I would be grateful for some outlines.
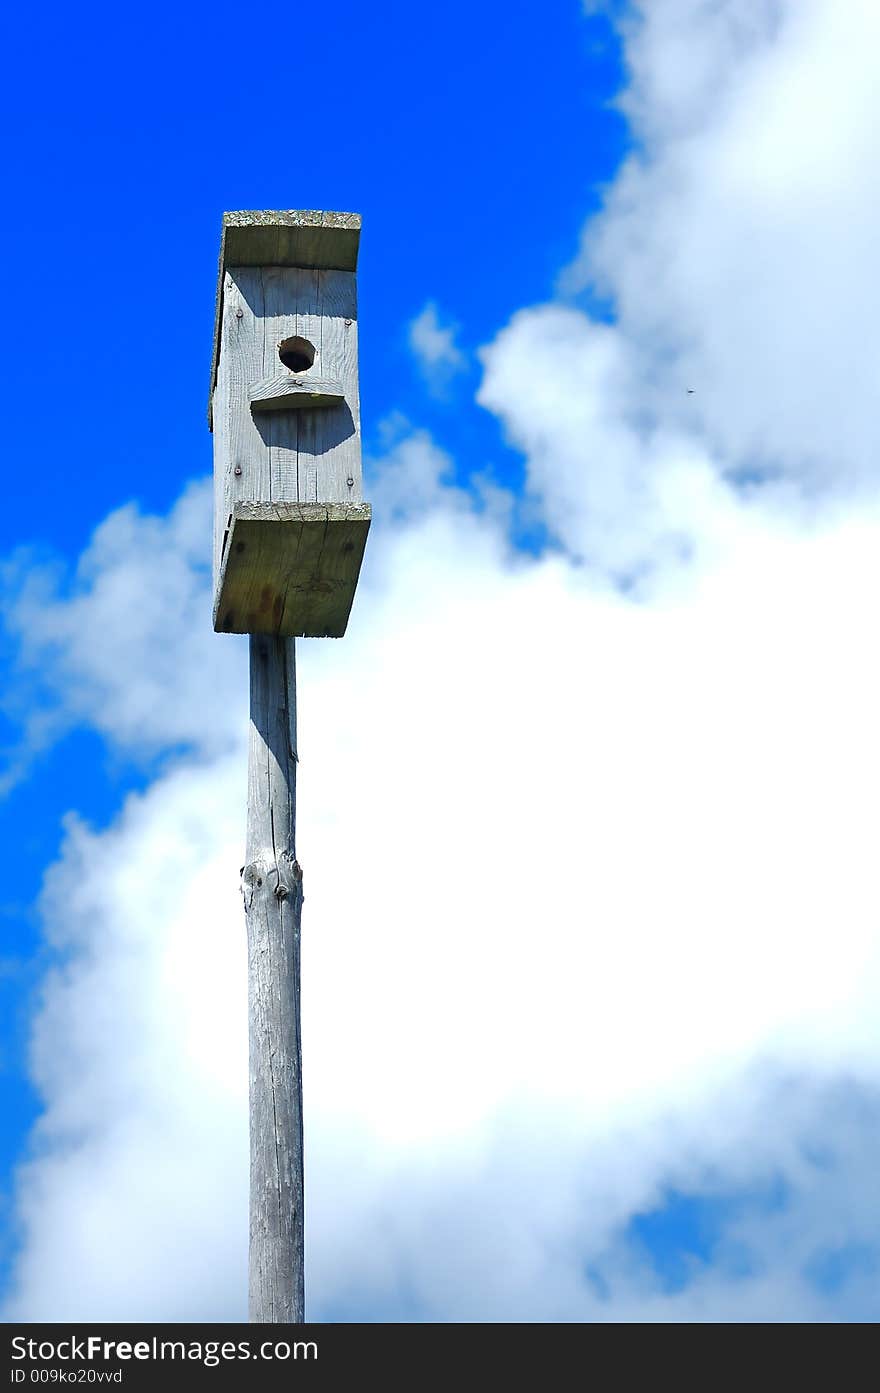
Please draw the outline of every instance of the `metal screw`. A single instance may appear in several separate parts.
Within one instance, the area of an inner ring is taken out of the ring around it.
[[[241,476],[242,472],[241,466],[237,464],[234,469],[235,476]]]
[[[354,484],[354,480],[352,476],[347,476],[347,485],[352,488]]]
[[[239,307],[236,311],[236,317],[240,320],[243,316],[243,310]]]
[[[350,318],[346,318],[344,322],[346,326],[346,327],[350,327],[352,323],[352,321]]]

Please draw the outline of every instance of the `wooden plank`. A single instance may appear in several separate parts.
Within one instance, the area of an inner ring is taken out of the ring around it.
[[[282,272],[288,289],[289,308],[293,315],[292,334],[309,342],[315,350],[315,360],[309,372],[326,377],[339,378],[332,366],[324,363],[321,354],[321,328],[319,294],[319,272],[309,269],[286,269]],[[318,488],[314,444],[319,424],[311,416],[300,418],[298,423],[297,480],[295,497],[301,502],[317,502],[322,498]]]
[[[364,553],[368,527],[359,519],[344,523],[328,521],[320,538],[317,527],[304,527],[298,558],[297,571],[287,590],[281,628],[282,634],[291,630],[304,635],[327,635],[342,636],[345,632]],[[313,536],[315,541],[310,549],[305,545]],[[347,610],[343,622],[341,610],[344,606]]]
[[[306,377],[294,377],[289,372],[273,375],[254,385],[248,391],[252,411],[285,410],[305,410],[320,407],[336,406],[345,399],[342,385],[338,380],[315,377],[310,374]]]
[[[262,1323],[296,1323],[304,1321],[304,1195],[300,989],[302,874],[295,853],[296,797],[296,683],[294,642],[257,635],[250,642],[250,716],[247,835],[242,884],[247,927],[249,1036],[250,1177],[249,1320]]]
[[[218,577],[224,535],[235,501],[250,498],[268,498],[270,485],[268,451],[250,411],[247,394],[251,384],[265,375],[262,370],[265,334],[263,281],[261,270],[247,268],[227,273],[222,330],[222,349],[215,393],[217,428],[215,435],[215,589]]]
[[[219,582],[220,566],[228,535],[228,526],[231,519],[230,480],[232,467],[229,455],[230,445],[229,427],[230,421],[230,398],[228,374],[222,373],[218,377],[214,387],[212,404],[214,419],[219,423],[213,442],[214,509],[213,526],[213,585],[215,596]]]
[[[299,277],[307,273],[270,265],[261,269],[264,297],[262,372],[249,386],[278,372],[283,367],[277,353],[282,340],[299,334],[295,312]],[[258,415],[256,424],[267,451],[267,469],[268,487],[265,492],[248,494],[250,499],[285,501],[298,500],[298,458],[300,425],[298,412],[286,412],[268,417]],[[242,410],[250,411],[250,403],[248,398],[242,402]]]
[[[269,268],[235,268],[228,272],[222,331],[222,349],[215,394],[218,414],[217,469],[241,470],[227,490],[231,499],[316,502],[357,502],[362,497],[355,277],[351,273]],[[279,359],[279,345],[293,336],[306,339],[316,349],[313,366],[291,375]],[[283,409],[280,391],[298,392],[296,383],[319,394],[313,403],[321,412],[305,423]],[[258,401],[271,398],[279,419],[268,421]]]
[[[357,265],[361,219],[359,214],[318,210],[244,210],[223,213],[221,254],[224,266],[235,265],[263,266],[274,265],[320,269],[338,269],[354,271]]]
[[[306,637],[341,637],[344,633],[354,594],[351,569],[323,580],[321,576],[321,560],[330,529],[343,531],[349,545],[348,558],[356,554],[351,520],[345,519],[330,523],[325,510],[317,510],[315,505],[306,505],[312,513],[311,518],[304,518],[302,505],[298,510],[299,522],[286,521],[267,528],[265,524],[254,524],[261,527],[264,540],[263,557],[267,557],[271,545],[267,575],[281,572],[280,605],[276,633]],[[327,590],[329,615],[323,615],[325,622],[316,629],[313,623],[313,591],[323,585]],[[286,547],[286,534],[293,528],[298,528],[295,551]],[[365,541],[366,533],[360,521],[356,520],[353,526]]]
[[[342,382],[346,401],[332,412],[323,413],[316,421],[317,495],[318,501],[357,502],[362,498],[359,391],[358,382],[356,277],[351,273],[331,270],[319,272],[321,339],[321,361],[324,371],[332,374]]]
[[[213,430],[213,399],[220,353],[226,271],[231,267],[258,267],[275,265],[319,269],[336,269],[354,272],[357,266],[361,221],[359,214],[313,210],[257,210],[226,212],[223,216],[217,287],[208,416],[209,426]]]
[[[221,567],[213,624],[217,632],[258,633],[311,637],[341,637],[345,633],[361,567],[371,515],[369,505],[254,503],[236,502]]]

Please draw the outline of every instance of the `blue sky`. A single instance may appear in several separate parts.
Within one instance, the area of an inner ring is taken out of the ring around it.
[[[205,866],[236,868],[244,690],[241,646],[210,634],[206,581],[211,443],[205,420],[220,219],[224,208],[334,208],[363,214],[359,291],[366,486],[377,516],[353,633],[342,645],[305,645],[301,699],[313,773],[303,767],[300,814],[313,940],[311,1310],[322,1319],[870,1319],[880,1234],[863,1213],[877,1120],[876,903],[869,866],[875,667],[865,648],[878,521],[869,267],[875,212],[864,172],[873,90],[860,58],[877,26],[869,14],[834,20],[832,6],[662,0],[654,7],[453,3],[434,11],[402,4],[264,13],[215,6],[141,12],[45,10],[7,20],[5,239],[7,333],[1,347],[9,505],[0,520],[5,598],[3,737],[11,772],[0,812],[10,868],[3,900],[0,1168],[8,1310],[12,1317],[237,1318],[243,1254],[239,1218],[242,1180],[237,889],[221,877],[206,893],[220,930],[198,908]],[[339,865],[382,867],[368,919],[381,965],[376,1097],[358,1086],[358,946],[350,922],[360,910]],[[456,845],[460,931],[435,965],[448,929],[427,849]],[[184,967],[207,944],[217,967],[207,1001],[190,1000]],[[460,1037],[450,1065],[431,1051],[444,991]],[[204,1146],[214,1176],[199,1206],[190,1202],[188,1158]],[[138,1272],[114,1230],[122,1221],[156,1239]],[[161,1273],[209,1232],[204,1271],[188,1255],[170,1288]],[[520,1049],[517,1001],[534,994],[534,1041]],[[533,1218],[520,1230],[506,1218],[527,1193]],[[183,1061],[167,1093],[156,1081],[170,1059]],[[535,885],[509,898],[525,858]],[[132,1161],[146,1135],[156,1158]]]
[[[574,254],[585,207],[614,168],[625,141],[624,123],[607,105],[620,79],[618,44],[607,21],[585,24],[574,3],[536,23],[528,5],[447,6],[435,13],[395,3],[378,12],[343,3],[329,32],[323,11],[300,9],[254,18],[254,38],[239,45],[240,10],[216,5],[130,14],[106,6],[18,13],[6,23],[11,76],[0,96],[7,128],[17,134],[8,151],[4,229],[8,311],[17,328],[2,347],[7,457],[15,471],[15,503],[0,519],[2,552],[23,548],[73,566],[99,520],[132,499],[148,510],[167,511],[186,482],[211,469],[211,439],[205,423],[220,219],[225,208],[307,207],[357,210],[364,219],[359,310],[371,350],[362,356],[361,387],[367,448],[390,412],[410,412],[454,450],[459,472],[490,466],[504,479],[522,472],[491,417],[473,408],[465,414],[427,392],[408,347],[407,327],[430,294],[466,324],[465,341],[480,342],[521,303],[550,295],[559,266]],[[43,960],[34,901],[59,844],[61,819],[70,806],[101,826],[113,816],[128,788],[142,786],[144,770],[108,752],[92,731],[78,726],[37,760],[0,806],[16,873],[5,901],[2,1164],[5,1190],[36,1105],[23,1062],[30,1001]],[[572,179],[567,130],[589,133],[592,166]],[[15,747],[21,693],[11,690],[6,741]]]

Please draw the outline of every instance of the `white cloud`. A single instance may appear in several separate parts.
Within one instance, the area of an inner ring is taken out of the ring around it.
[[[429,387],[437,394],[442,395],[454,377],[465,369],[466,363],[464,355],[455,342],[458,325],[442,322],[436,304],[429,301],[409,325],[409,346]]]
[[[34,1137],[35,1153],[21,1175],[19,1216],[26,1238],[9,1311],[14,1319],[158,1318],[183,1309],[195,1319],[236,1319],[242,1300],[241,1252],[247,1241],[247,1211],[229,1200],[247,1185],[247,1142],[241,1126],[247,1099],[244,940],[236,913],[238,817],[242,780],[241,762],[225,757],[203,768],[181,767],[129,801],[115,826],[100,835],[71,818],[61,859],[48,876],[43,905],[46,928],[60,961],[46,979],[32,1052],[32,1074],[48,1105]]]
[[[613,299],[631,367],[641,378],[640,406],[647,421],[696,432],[727,469],[769,468],[821,488],[859,493],[875,487],[878,446],[876,332],[880,295],[872,263],[880,229],[878,176],[872,138],[878,103],[872,58],[880,36],[880,10],[870,2],[838,6],[826,0],[771,4],[733,0],[661,0],[639,8],[639,20],[628,27],[627,59],[633,75],[623,103],[642,142],[610,189],[605,212],[586,226],[582,257],[567,279],[568,288],[591,281]]]
[[[664,2],[630,35],[631,107],[649,146],[647,161],[627,168],[587,241],[579,275],[605,277],[621,310],[617,326],[598,325],[570,305],[523,310],[486,350],[482,398],[526,455],[529,485],[562,549],[539,559],[513,554],[498,520],[448,486],[449,461],[425,434],[403,437],[377,465],[371,491],[379,518],[346,642],[300,645],[300,855],[305,867],[304,998],[311,1315],[439,1319],[836,1319],[877,1310],[870,1264],[880,1247],[872,1194],[878,1121],[880,968],[873,793],[880,779],[880,665],[871,642],[880,553],[880,499],[869,467],[873,400],[855,286],[872,282],[862,245],[874,198],[855,161],[841,174],[856,235],[845,258],[838,206],[812,205],[839,259],[822,272],[822,227],[786,228],[768,178],[718,206],[711,188],[739,189],[755,110],[768,113],[766,159],[809,182],[797,146],[799,102],[809,131],[814,72],[837,91],[849,76],[840,45],[858,46],[830,6],[781,7],[765,28],[756,8]],[[7,1312],[16,1318],[223,1318],[241,1312],[245,1259],[243,927],[236,883],[243,818],[244,647],[212,636],[192,655],[192,606],[203,607],[208,495],[197,488],[168,523],[117,513],[85,566],[75,604],[42,585],[36,643],[45,683],[125,750],[193,747],[99,836],[75,823],[45,895],[46,926],[65,956],[36,1022],[35,1069],[47,1101],[42,1146],[22,1178],[24,1246]],[[724,1220],[716,1258],[671,1292],[626,1231],[632,1216],[660,1205],[669,1189],[740,1199]],[[825,357],[857,367],[846,427],[820,402]],[[136,591],[153,597],[169,573],[187,604],[157,603],[129,634],[133,554],[140,556]],[[816,1284],[824,1262],[862,1250],[846,1280]],[[735,474],[769,461],[783,477],[745,490]],[[680,32],[694,24],[694,69],[680,86]],[[815,179],[846,142],[835,126],[818,150]],[[845,312],[828,315],[838,272],[849,286]],[[823,358],[807,334],[814,314],[824,329]],[[114,679],[117,643],[125,652],[126,690]],[[801,294],[776,286],[788,265]],[[824,118],[847,124],[832,94]],[[748,1201],[775,1186],[778,1204]]]
[[[592,1256],[616,1292],[613,1314],[715,1312],[822,1308],[781,1240],[755,1288],[715,1274],[676,1300],[620,1244],[627,1217],[657,1201],[670,1177],[736,1187],[777,1167],[795,1188],[802,1235],[825,1242],[791,1154],[823,1117],[810,1080],[843,1073],[866,1089],[876,1077],[877,946],[870,791],[880,771],[874,721],[880,678],[870,646],[853,641],[870,621],[878,521],[849,522],[815,538],[762,535],[685,594],[648,608],[594,588],[563,559],[512,562],[491,522],[439,507],[386,533],[345,643],[300,645],[300,853],[306,868],[304,1024],[309,1117],[311,1311],[419,1309],[428,1318],[604,1315],[582,1271]],[[77,826],[47,888],[46,923],[71,960],[49,983],[36,1037],[36,1074],[49,1102],[40,1156],[26,1174],[21,1207],[29,1232],[12,1316],[233,1316],[240,1308],[244,1251],[243,930],[237,884],[245,786],[241,752],[166,774],[101,836]],[[856,1143],[839,1161],[850,1186],[866,1162]],[[796,1079],[784,1108],[775,1093],[780,1070]],[[845,708],[848,720],[833,738],[815,732]],[[173,651],[188,642],[183,622],[165,632]]]
[[[378,462],[367,462],[367,473],[371,496],[380,526],[408,521],[427,513],[448,511],[456,505],[462,507],[468,503],[467,495],[452,486],[453,463],[449,456],[435,444],[427,432],[409,429],[404,436],[389,442],[387,451]]]
[[[478,400],[501,418],[510,439],[527,456],[527,481],[553,534],[572,555],[619,580],[631,580],[646,568],[652,573],[714,546],[740,528],[740,512],[733,505],[733,495],[694,435],[646,421],[641,403],[645,388],[626,340],[616,328],[592,322],[573,308],[551,305],[520,312],[482,355],[486,369]]]
[[[235,639],[218,646],[211,625],[209,480],[187,488],[167,518],[143,516],[134,504],[116,510],[99,525],[71,580],[53,567],[35,566],[25,551],[4,568],[6,629],[17,641],[17,683],[7,702],[23,716],[27,742],[39,746],[76,721],[86,720],[111,741],[124,746],[128,754],[143,759],[174,747],[191,747],[211,755],[229,747],[237,729],[243,700],[235,685],[240,660]]]

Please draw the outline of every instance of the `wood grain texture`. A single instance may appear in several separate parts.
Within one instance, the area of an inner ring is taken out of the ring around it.
[[[296,683],[294,642],[256,635],[250,641],[250,722],[246,859],[241,878],[247,928],[249,1020],[250,1184],[249,1319],[254,1322],[302,1322],[304,1318],[304,1196],[300,1004],[300,942],[303,895],[301,871],[295,853],[296,793]]]
[[[213,398],[221,346],[221,323],[223,314],[226,270],[228,266],[255,267],[276,265],[318,269],[335,269],[354,272],[357,266],[361,221],[360,214],[313,210],[258,210],[225,212],[223,217],[215,309],[215,318],[208,414],[209,426],[213,429]]]
[[[226,265],[276,265],[323,269],[356,270],[362,217],[355,213],[320,210],[240,210],[225,212],[223,216],[221,253]]]
[[[356,270],[360,219],[354,214],[292,211],[224,214],[216,310],[209,421],[215,433],[214,629],[251,633],[247,845],[242,887],[247,925],[249,1017],[250,1183],[249,1319],[263,1324],[304,1320],[304,1207],[300,984],[302,874],[296,859],[296,683],[294,634],[341,636],[346,629],[370,521],[370,508],[361,502],[360,414],[358,388]],[[314,347],[314,362],[292,371],[278,357],[281,344],[298,336]]]
[[[226,270],[219,364],[214,398],[215,500],[214,568],[215,598],[219,595],[221,561],[234,507],[237,502],[359,503],[362,496],[356,285],[354,273],[268,266],[230,268]],[[279,345],[293,337],[305,338],[315,348],[315,361],[310,368],[293,373],[280,362]],[[283,407],[282,389],[286,382],[298,408],[310,390],[319,394],[310,411]],[[273,410],[266,410],[256,398],[270,391]],[[330,401],[330,383],[342,394]]]
[[[260,378],[254,374],[255,365],[263,363],[264,307],[262,275],[259,269],[245,269],[234,275],[227,273],[220,364],[215,395],[214,467],[215,479],[214,578],[216,595],[223,542],[235,502],[243,498],[270,498],[269,453],[251,412],[247,395],[252,382]]]
[[[352,273],[329,270],[318,275],[318,306],[321,327],[320,358],[323,372],[334,375],[343,383],[346,403],[335,411],[315,417],[315,438],[312,446],[315,456],[316,501],[359,502],[362,496],[361,438],[359,392],[356,278]],[[307,439],[300,448],[304,456],[310,445]]]
[[[341,383],[335,379],[322,379],[309,374],[308,378],[298,378],[289,374],[274,374],[249,388],[249,396],[252,412],[275,410],[303,410],[320,407],[335,406],[344,401],[344,394]]]
[[[236,502],[233,507],[222,563],[214,612],[214,631],[236,633],[267,633],[292,637],[342,637],[346,630],[362,562],[371,515],[370,505],[263,503]]]

